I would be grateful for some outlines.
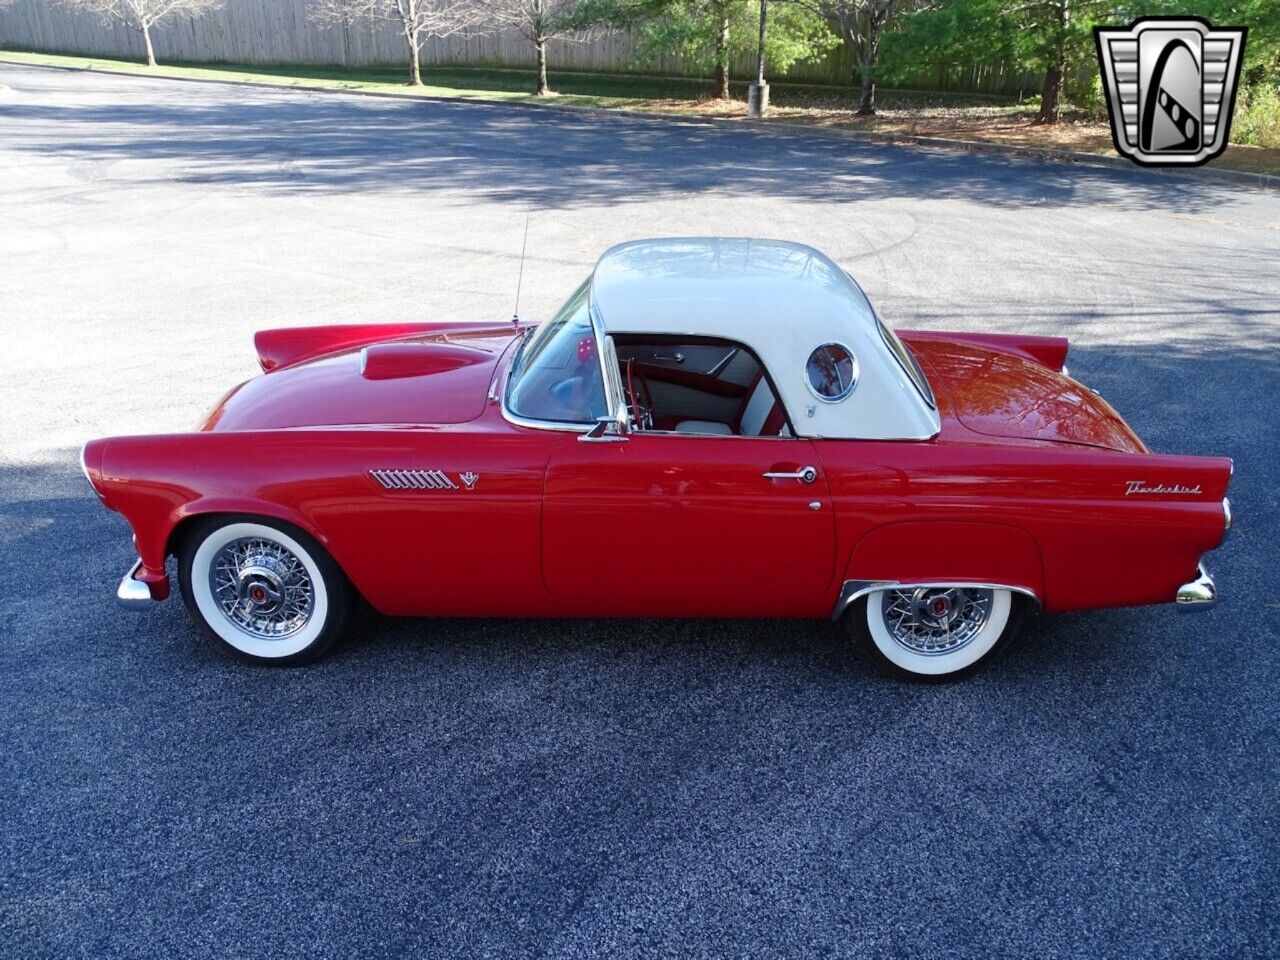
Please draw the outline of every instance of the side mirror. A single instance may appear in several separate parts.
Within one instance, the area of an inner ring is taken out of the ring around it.
[[[586,433],[579,436],[579,440],[585,442],[618,442],[627,440],[630,429],[630,423],[625,406],[620,406],[614,416],[602,416],[597,419],[593,427]]]

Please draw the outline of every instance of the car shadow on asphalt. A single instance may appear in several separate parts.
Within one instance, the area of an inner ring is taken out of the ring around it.
[[[680,686],[679,677],[729,676],[746,672],[770,674],[779,680],[893,683],[875,675],[856,653],[842,626],[823,620],[581,618],[577,619],[401,618],[383,616],[362,602],[347,638],[327,656],[334,669],[439,669],[491,671],[557,670],[576,662],[607,670],[610,664],[647,677],[642,685]],[[22,579],[22,570],[40,569],[50,586],[41,595],[50,602],[29,604],[11,623],[19,647],[33,644],[73,616],[74,635],[116,638],[172,665],[186,661],[189,669],[224,668],[238,672],[255,670],[222,657],[201,641],[178,596],[173,559],[169,563],[173,589],[169,600],[139,614],[115,606],[114,585],[133,560],[128,525],[94,498],[79,470],[76,450],[65,450],[41,464],[0,464],[0,576],[10,583]],[[1131,616],[1124,611],[1089,615],[1111,625],[1104,631],[1060,627],[1058,618],[1029,617],[1020,642],[991,671],[1009,677],[1060,669],[1080,655],[1097,666],[1116,650],[1104,636]],[[1086,625],[1084,617],[1070,617],[1064,623]],[[1083,651],[1077,648],[1081,636],[1091,637]]]

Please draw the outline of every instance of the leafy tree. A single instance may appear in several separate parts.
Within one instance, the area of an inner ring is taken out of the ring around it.
[[[857,114],[874,115],[875,75],[882,35],[894,15],[911,0],[794,0],[820,15],[833,25],[853,57],[856,82],[860,83],[861,93]]]
[[[636,29],[639,39],[639,55],[642,60],[653,60],[674,54],[713,73],[718,98],[729,99],[730,64],[739,56],[757,52],[759,40],[759,0],[596,0],[596,15],[614,25]],[[795,63],[817,59],[840,43],[823,18],[810,7],[797,2],[776,2],[770,6],[765,43],[766,59],[770,69],[781,73]]]
[[[1275,0],[926,0],[922,8],[900,14],[885,40],[884,57],[896,63],[935,61],[976,64],[1001,62],[1018,68],[1042,71],[1044,77],[1038,121],[1052,124],[1060,118],[1065,80],[1073,74],[1097,74],[1092,30],[1095,25],[1123,25],[1142,15],[1197,15],[1222,26],[1249,26],[1245,65],[1246,82],[1257,83],[1269,78],[1275,84],[1280,60],[1280,3]]]
[[[1063,83],[1071,67],[1093,56],[1092,26],[1098,22],[1113,22],[1114,3],[1107,0],[934,0],[927,6],[899,19],[899,26],[887,43],[886,55],[898,60],[932,60],[975,64],[1003,62],[1018,68],[1041,70],[1044,76],[1038,120],[1045,123],[1056,123],[1061,113]]]
[[[96,14],[105,21],[118,21],[139,31],[144,44],[147,66],[157,66],[151,34],[151,27],[175,14],[185,14],[193,18],[220,5],[223,0],[62,0],[67,6]]]
[[[479,22],[479,10],[471,0],[314,0],[308,8],[308,17],[323,26],[336,26],[345,28],[362,19],[389,22],[398,28],[407,46],[410,85],[421,86],[420,56],[423,43],[431,36],[444,37],[457,33]]]

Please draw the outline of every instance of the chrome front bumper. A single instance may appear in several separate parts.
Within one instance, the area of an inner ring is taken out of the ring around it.
[[[1178,590],[1176,596],[1176,604],[1179,610],[1194,611],[1207,609],[1215,604],[1218,596],[1215,583],[1202,563],[1198,567],[1198,577],[1194,580],[1181,586]]]
[[[135,577],[142,563],[139,559],[130,569],[121,580],[116,593],[118,602],[127,609],[136,610],[148,609],[154,602],[150,587],[144,582]]]

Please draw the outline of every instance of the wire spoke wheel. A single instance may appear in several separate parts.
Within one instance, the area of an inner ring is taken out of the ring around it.
[[[855,602],[844,619],[848,630],[860,650],[881,673],[916,680],[956,679],[972,672],[979,664],[993,658],[1013,640],[1021,621],[1023,605],[1016,602],[1011,588],[962,584],[937,584],[888,587],[871,592]]]
[[[291,666],[316,660],[336,640],[349,620],[355,597],[350,584],[323,545],[302,529],[281,522],[244,515],[223,515],[201,520],[185,538],[179,552],[179,585],[190,613],[216,648],[246,662]]]
[[[955,588],[921,588],[906,590],[887,590],[882,593],[883,617],[889,634],[894,641],[913,653],[924,656],[938,656],[957,652],[967,646],[980,633],[990,617],[993,603],[993,590]]]
[[[301,560],[280,543],[260,537],[246,537],[231,541],[221,548],[209,568],[210,588],[223,615],[240,630],[258,639],[271,640],[289,637],[306,626],[314,610],[314,592],[311,579]]]

